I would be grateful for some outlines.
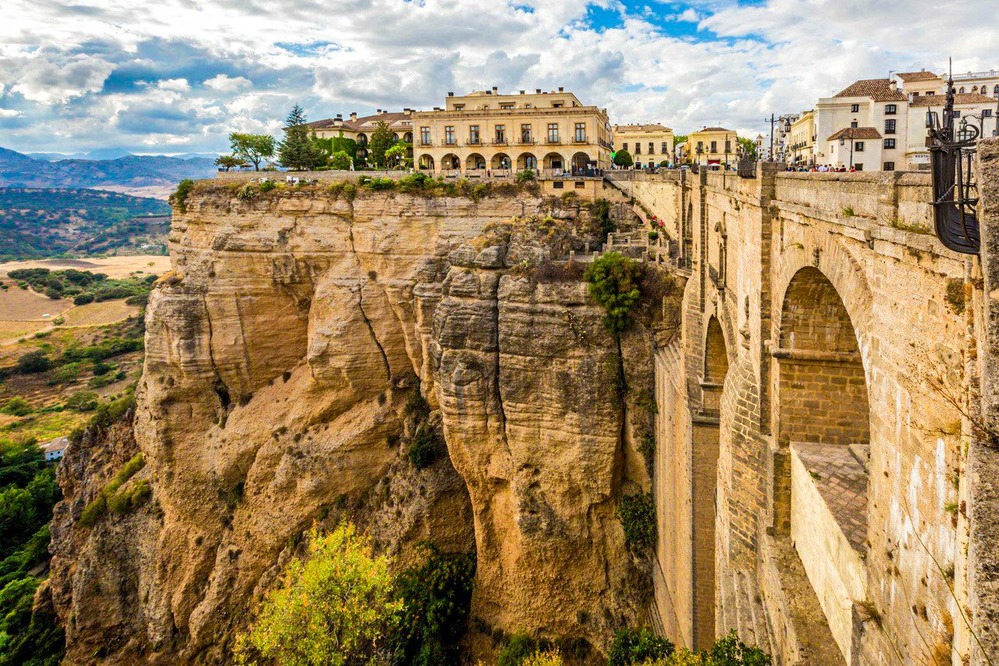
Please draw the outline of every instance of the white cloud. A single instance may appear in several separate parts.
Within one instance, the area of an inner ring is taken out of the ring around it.
[[[0,118],[12,118],[21,116],[22,112],[17,110],[11,109],[6,109],[0,108]]]
[[[157,87],[162,90],[178,92],[185,92],[191,89],[187,80],[183,78],[175,78],[173,79],[165,79],[157,82]]]
[[[250,80],[241,76],[233,77],[223,74],[219,74],[205,81],[204,85],[213,90],[224,93],[232,93],[248,87],[252,85]]]
[[[13,93],[18,93],[27,100],[44,104],[63,104],[76,97],[101,90],[104,82],[113,70],[113,64],[101,57],[81,54],[72,56],[58,62],[39,57],[13,57],[0,59],[0,82]]]

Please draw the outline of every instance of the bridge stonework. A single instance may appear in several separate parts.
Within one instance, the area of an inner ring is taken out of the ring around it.
[[[655,355],[658,414],[654,488],[659,524],[655,578],[655,610],[665,633],[683,645],[700,649],[731,629],[774,654],[776,664],[984,663],[998,658],[994,620],[999,612],[999,461],[982,441],[982,424],[999,418],[999,372],[988,356],[999,354],[999,231],[993,240],[992,283],[988,277],[989,261],[948,251],[933,237],[930,176],[907,173],[797,174],[762,163],[754,179],[719,173],[610,176],[644,214],[665,221],[665,231],[653,253],[686,277],[681,335]],[[983,221],[999,230],[999,186],[983,187]],[[999,147],[982,145],[981,175],[999,182]]]

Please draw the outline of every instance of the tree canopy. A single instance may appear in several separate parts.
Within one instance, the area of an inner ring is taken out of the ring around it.
[[[217,166],[222,167],[226,172],[234,168],[238,168],[246,165],[247,161],[240,157],[235,155],[223,155],[216,158],[215,163]]]
[[[616,151],[614,158],[614,164],[623,167],[630,167],[634,165],[634,160],[631,154],[626,150],[623,149]]]
[[[390,127],[386,122],[379,120],[369,142],[369,162],[376,167],[380,168],[386,166],[386,153],[396,140]]]
[[[589,285],[590,294],[607,312],[604,322],[609,331],[615,334],[623,333],[632,323],[631,311],[641,299],[640,279],[642,275],[642,267],[640,263],[615,252],[609,252],[602,255],[588,267],[584,276]]]
[[[327,160],[327,156],[321,146],[310,137],[304,110],[297,103],[287,117],[284,129],[285,136],[278,148],[279,163],[293,170],[309,170],[325,164]]]
[[[409,151],[412,145],[407,142],[398,141],[385,151],[385,156],[386,166],[407,166],[412,163],[409,157]]]
[[[749,159],[755,161],[758,157],[757,144],[751,139],[743,137],[738,137],[738,143],[742,146],[744,159]]]
[[[274,155],[275,149],[275,139],[269,135],[238,133],[234,132],[229,135],[232,153],[236,157],[254,165],[255,170],[259,170],[261,161]]]

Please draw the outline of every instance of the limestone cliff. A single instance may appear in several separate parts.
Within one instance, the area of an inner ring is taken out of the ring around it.
[[[174,270],[152,294],[147,314],[146,363],[138,390],[133,439],[145,456],[154,502],[125,518],[111,517],[89,530],[73,523],[93,489],[82,473],[67,488],[54,541],[54,602],[69,629],[68,663],[128,660],[150,663],[223,663],[251,604],[268,589],[310,525],[331,526],[346,516],[374,534],[382,547],[408,560],[417,541],[428,539],[449,550],[477,550],[473,650],[484,655],[494,649],[487,633],[526,631],[551,639],[574,638],[603,650],[610,627],[644,612],[643,574],[625,546],[615,510],[622,493],[648,488],[648,477],[636,444],[651,415],[642,397],[651,394],[651,338],[642,325],[624,338],[625,355],[603,326],[580,281],[540,281],[529,268],[545,258],[581,248],[591,229],[586,206],[525,191],[481,199],[306,188],[254,196],[230,186],[200,184],[174,216],[170,242]],[[417,472],[402,454],[413,427],[404,406],[415,390],[424,393],[442,421],[449,455]]]

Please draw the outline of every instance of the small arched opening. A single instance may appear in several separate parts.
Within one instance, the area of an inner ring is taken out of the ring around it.
[[[461,161],[459,157],[452,153],[442,156],[442,169],[453,171],[461,170]]]
[[[595,169],[596,165],[595,160],[592,160],[588,154],[584,152],[578,152],[573,155],[572,162],[572,171],[574,175],[585,175]]]
[[[565,162],[563,157],[560,153],[552,152],[545,155],[543,162],[544,166],[543,168],[559,171],[565,169]]]
[[[418,162],[418,167],[420,170],[435,171],[435,164],[434,160],[432,156],[428,154],[424,154],[419,157]]]
[[[511,167],[511,161],[509,156],[504,153],[496,153],[491,160],[491,168],[494,170],[509,170]]]
[[[471,153],[466,159],[466,170],[484,170],[486,167],[486,162],[484,157],[478,153]]]
[[[533,153],[525,152],[518,156],[517,161],[517,170],[536,170],[538,167],[538,161],[536,157]]]

